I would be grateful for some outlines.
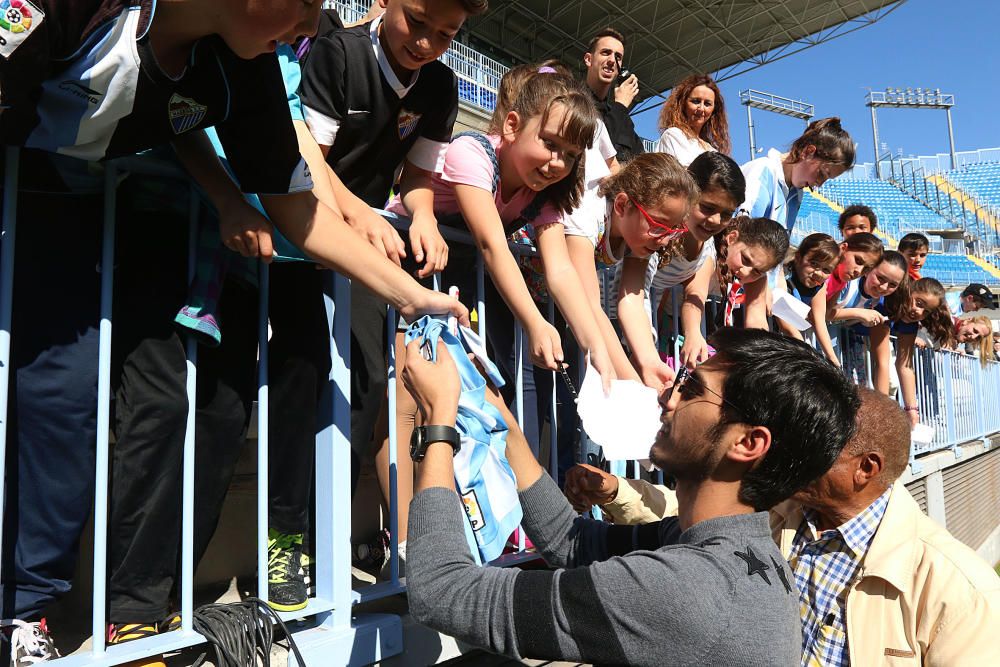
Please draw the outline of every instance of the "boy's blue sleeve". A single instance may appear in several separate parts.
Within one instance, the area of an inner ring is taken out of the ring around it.
[[[293,47],[282,43],[277,50],[277,54],[286,92],[289,109],[293,120],[305,120],[301,102],[298,93],[299,86],[301,79],[301,69]]]

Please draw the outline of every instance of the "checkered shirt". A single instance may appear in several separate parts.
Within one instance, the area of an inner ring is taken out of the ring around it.
[[[850,667],[846,626],[846,599],[848,591],[859,570],[863,559],[885,512],[891,489],[885,492],[862,512],[837,528],[817,533],[815,513],[805,509],[804,518],[794,537],[790,560],[799,593],[800,611],[803,626],[802,667]]]

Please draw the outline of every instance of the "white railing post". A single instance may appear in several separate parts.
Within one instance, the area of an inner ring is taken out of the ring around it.
[[[103,215],[103,242],[101,260],[101,290],[99,336],[97,418],[94,516],[93,604],[92,617],[92,652],[96,657],[105,653],[105,623],[106,619],[108,502],[110,409],[111,389],[111,349],[116,205],[117,171],[113,163],[104,164]]]

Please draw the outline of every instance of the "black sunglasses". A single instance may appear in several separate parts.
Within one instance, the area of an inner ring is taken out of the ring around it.
[[[741,417],[745,414],[737,405],[726,399],[719,393],[709,388],[702,382],[698,380],[688,368],[687,366],[682,366],[675,377],[673,385],[668,389],[664,399],[664,405],[668,404],[672,397],[675,391],[681,388],[690,381],[695,384],[705,391],[719,398],[725,404],[734,409]]]

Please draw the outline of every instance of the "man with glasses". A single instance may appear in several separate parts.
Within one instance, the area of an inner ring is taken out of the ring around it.
[[[947,665],[1000,665],[1000,647],[994,632],[1000,625],[1000,580],[987,563],[923,513],[899,479],[910,459],[910,420],[892,398],[872,390],[861,388],[856,431],[828,472],[770,511],[773,538],[791,565],[799,594],[802,631],[802,665],[887,665],[886,658],[900,658],[900,664]],[[618,526],[656,522],[677,511],[677,497],[667,489],[638,480],[624,480],[581,465],[567,475],[567,495],[576,506],[599,504]]]
[[[538,464],[505,407],[493,398],[510,426],[506,454],[516,476],[526,532],[554,572],[476,567],[466,543],[462,505],[455,492],[452,438],[421,443],[423,457],[410,516],[408,579],[410,611],[417,620],[462,640],[510,656],[628,665],[714,664],[724,657],[728,664],[795,665],[800,661],[801,635],[793,574],[770,538],[767,511],[826,472],[854,430],[858,396],[844,376],[804,344],[760,330],[721,329],[711,339],[719,353],[690,374],[684,374],[662,395],[662,427],[649,455],[674,484],[680,503],[679,515],[648,526],[615,526],[576,515],[557,487]],[[419,358],[402,373],[428,425],[454,426],[460,386],[453,362],[442,352],[435,364]]]

